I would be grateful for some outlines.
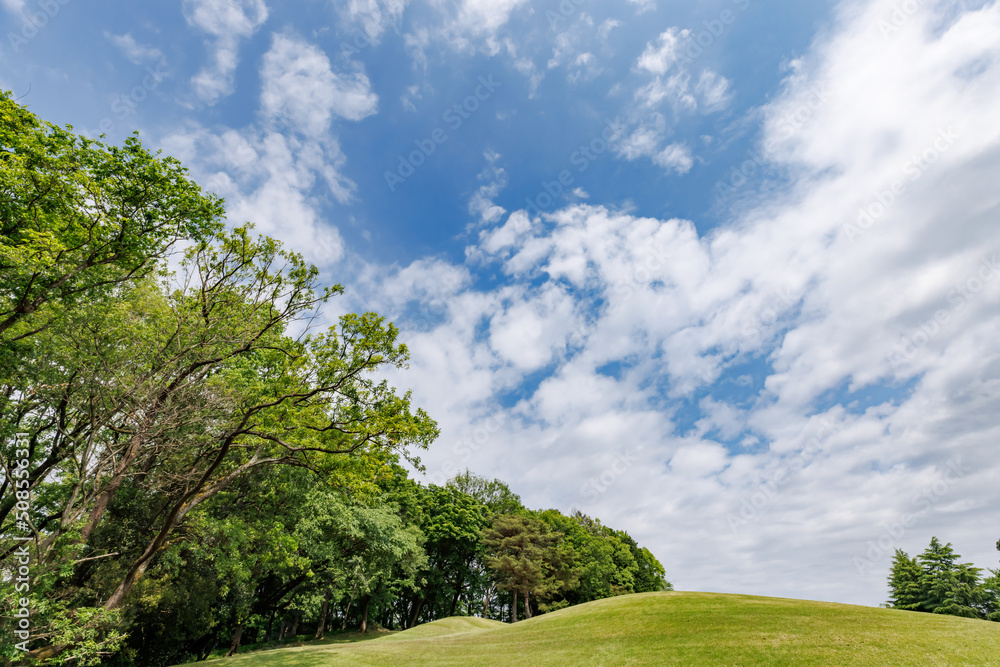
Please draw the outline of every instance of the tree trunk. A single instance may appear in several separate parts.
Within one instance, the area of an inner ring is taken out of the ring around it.
[[[362,614],[362,619],[360,628],[360,632],[363,634],[367,632],[367,628],[368,616],[371,598],[372,597],[370,594],[365,597]]]
[[[484,601],[482,618],[488,618],[489,607],[491,595],[493,588],[491,585],[487,589]]]
[[[140,445],[144,439],[144,431],[150,427],[152,420],[147,418],[140,427],[140,432],[132,436],[119,463],[116,467],[108,484],[98,495],[93,508],[81,531],[80,541],[84,543],[88,541],[91,534],[103,517],[111,500],[127,477],[127,470],[137,457],[140,451]],[[154,413],[158,406],[154,406]]]
[[[517,603],[518,597],[517,590],[516,588],[511,590],[513,596],[511,608],[511,623],[517,623]]]
[[[288,635],[292,638],[293,642],[296,636],[297,638],[297,633],[300,617],[301,619],[301,612],[293,612],[293,616],[294,620],[291,628]]]
[[[327,588],[325,594],[319,622],[314,639],[323,639],[331,594],[330,588]]]
[[[411,628],[415,626],[424,602],[425,598],[421,597],[416,600],[413,611],[411,616],[410,621],[407,627]]]
[[[454,616],[456,608],[461,592],[464,578],[460,575],[456,583],[456,589],[450,609],[449,616]]]
[[[229,657],[233,655],[237,654],[240,646],[241,638],[245,622],[241,621],[238,624],[233,636],[231,646],[225,657]]]
[[[348,602],[344,615],[341,630],[346,630],[347,621],[349,616],[350,609],[354,598],[350,598]]]
[[[525,618],[529,619],[532,617],[530,605],[530,592],[525,589],[524,594]]]

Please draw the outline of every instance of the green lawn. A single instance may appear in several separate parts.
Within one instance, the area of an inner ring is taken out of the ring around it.
[[[511,625],[475,618],[451,618],[367,641],[286,648],[212,662],[218,667],[317,667],[329,665],[517,665],[739,665],[1000,665],[1000,624],[961,618],[809,601],[706,593],[670,592],[617,597],[578,606]]]

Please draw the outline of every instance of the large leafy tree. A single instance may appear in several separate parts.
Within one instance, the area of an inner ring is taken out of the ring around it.
[[[17,485],[33,496],[31,524],[37,584],[33,591],[35,609],[46,609],[33,657],[66,659],[93,643],[87,661],[115,648],[100,639],[122,625],[116,615],[147,571],[189,532],[199,508],[242,478],[262,468],[289,466],[310,470],[322,480],[338,474],[342,457],[382,460],[390,453],[420,464],[409,449],[425,447],[437,436],[436,423],[378,376],[383,368],[405,366],[408,354],[394,327],[376,314],[346,315],[325,332],[308,332],[317,308],[342,289],[319,285],[317,270],[270,238],[254,238],[249,227],[222,231],[220,201],[200,194],[175,161],[148,154],[135,139],[122,148],[105,147],[37,121],[25,110],[3,97],[3,146],[0,157],[5,189],[0,247],[0,352],[17,362],[0,365],[0,424],[3,431],[0,526],[6,536],[12,534],[14,433],[21,433],[28,467]],[[126,531],[128,539],[112,551],[96,536],[113,506],[133,506],[145,520]],[[177,274],[160,271],[175,242],[183,239],[188,247]],[[92,561],[114,557],[116,566],[100,582],[85,581]],[[11,567],[14,543],[0,543],[0,567]],[[93,636],[81,637],[77,621],[87,613]]]
[[[67,309],[113,295],[116,288],[154,272],[180,239],[201,239],[218,228],[223,211],[220,199],[202,194],[177,160],[152,154],[133,136],[121,147],[104,145],[43,121],[14,101],[8,91],[0,91],[0,306],[0,350],[9,355],[11,344],[37,333]]]

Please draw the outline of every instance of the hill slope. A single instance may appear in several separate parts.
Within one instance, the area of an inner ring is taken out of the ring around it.
[[[370,641],[344,645],[292,648],[218,661],[219,667],[322,667],[330,665],[559,665],[940,665],[1000,665],[1000,624],[954,617],[808,601],[719,594],[672,592],[625,596],[597,601],[510,625],[472,618],[447,619]]]

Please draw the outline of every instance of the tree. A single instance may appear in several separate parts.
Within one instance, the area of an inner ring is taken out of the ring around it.
[[[349,605],[361,599],[362,607],[360,631],[366,633],[372,599],[381,597],[384,604],[386,596],[392,597],[402,587],[414,588],[416,573],[426,564],[426,556],[423,550],[424,536],[415,526],[405,526],[399,517],[388,508],[346,504],[336,493],[321,489],[315,489],[309,493],[308,505],[310,510],[295,529],[310,557],[314,571],[331,573],[323,577],[323,587],[336,586],[348,591]]]
[[[998,605],[998,581],[996,573],[984,582],[980,578],[981,569],[967,563],[958,563],[960,556],[954,552],[951,544],[943,544],[934,536],[927,549],[916,558],[911,558],[904,552],[897,549],[888,581],[890,589],[890,606],[896,608],[924,612],[994,620],[1000,620],[1000,614],[996,613]]]
[[[957,564],[959,557],[953,550],[951,544],[942,545],[937,538],[933,537],[928,547],[917,559],[921,567],[919,610],[929,612],[978,618],[977,602],[980,570],[968,564]]]
[[[522,595],[526,618],[531,618],[531,595],[548,597],[560,589],[574,586],[576,571],[572,568],[571,551],[561,547],[562,535],[551,530],[546,523],[534,517],[523,515],[497,515],[491,527],[483,531],[483,542],[488,554],[487,565],[497,573],[497,587],[512,592],[511,622],[517,622],[518,593]]]
[[[80,302],[92,302],[112,296],[116,288],[156,271],[179,239],[202,239],[219,229],[223,211],[220,198],[202,195],[199,187],[186,178],[186,170],[173,158],[156,156],[143,148],[137,137],[130,137],[123,147],[108,146],[37,119],[29,110],[13,101],[9,92],[0,90],[0,310],[0,350],[10,363],[11,345],[43,330],[53,319]]]
[[[147,572],[188,538],[205,504],[257,470],[287,466],[309,470],[321,480],[337,476],[344,458],[371,460],[375,469],[397,454],[419,465],[410,448],[424,448],[438,435],[435,422],[375,375],[387,367],[404,367],[409,355],[394,326],[375,314],[346,315],[325,333],[308,331],[317,308],[343,290],[318,284],[318,270],[271,239],[252,236],[250,226],[223,232],[221,200],[201,195],[176,161],[151,155],[133,138],[122,148],[106,147],[41,122],[1,95],[2,112],[0,235],[0,402],[0,528],[5,536],[13,533],[13,459],[27,460],[26,477],[16,483],[32,496],[32,559],[41,584],[32,588],[34,606],[47,612],[36,628],[34,658],[77,659],[77,647],[97,646],[86,660],[115,649],[99,639],[121,625],[119,611]],[[165,261],[179,239],[189,245],[177,274],[166,274]],[[0,540],[0,567],[10,569],[17,543]],[[128,512],[106,519],[114,508],[132,507],[145,522],[130,522]],[[102,530],[128,538],[110,550]],[[81,639],[83,627],[95,636]]]
[[[483,477],[478,476],[468,470],[457,475],[447,482],[448,488],[453,488],[474,498],[487,509],[490,515],[503,514],[515,513],[524,509],[519,496],[512,491],[507,484],[498,479],[489,480]]]

